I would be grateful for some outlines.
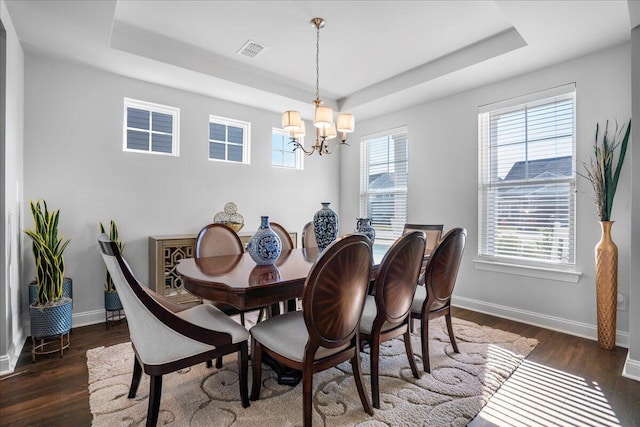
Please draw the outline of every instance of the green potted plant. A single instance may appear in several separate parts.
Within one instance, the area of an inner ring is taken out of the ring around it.
[[[601,227],[601,238],[595,248],[596,297],[598,334],[598,341],[601,348],[610,350],[615,348],[616,332],[618,250],[611,236],[612,221],[611,214],[614,199],[629,140],[631,128],[631,119],[625,128],[619,129],[617,123],[615,132],[610,136],[607,122],[600,142],[599,139],[599,124],[596,125],[596,130],[593,156],[588,163],[583,163],[585,173],[580,175],[589,180],[592,185],[594,193],[594,202]]]
[[[111,276],[107,269],[104,287],[105,288],[104,292],[105,310],[108,312],[119,311],[123,309],[121,302]],[[111,218],[109,228],[109,232],[108,234],[102,222],[99,223],[100,232],[109,236],[109,239],[115,242],[122,255],[125,245],[125,244],[119,240],[119,233],[117,223]]]
[[[31,201],[30,205],[35,227],[24,231],[31,238],[36,270],[36,290],[35,301],[30,304],[31,334],[34,347],[32,353],[35,361],[35,354],[48,353],[52,351],[43,351],[44,343],[36,347],[35,342],[36,338],[43,338],[57,336],[61,336],[60,350],[62,355],[62,350],[68,346],[68,333],[71,329],[72,319],[72,298],[63,292],[65,265],[63,253],[70,241],[69,239],[64,241],[58,236],[59,210],[49,211],[46,203],[43,199],[36,202]],[[67,345],[63,344],[62,336],[67,333]]]

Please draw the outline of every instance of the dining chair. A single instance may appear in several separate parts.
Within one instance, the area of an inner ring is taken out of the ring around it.
[[[205,304],[188,307],[180,306],[140,284],[123,258],[116,244],[105,235],[101,235],[98,240],[103,259],[112,278],[127,317],[128,328],[133,349],[135,354],[132,378],[128,396],[131,400],[136,395],[143,372],[151,377],[146,426],[153,426],[157,423],[160,405],[163,375],[173,372],[232,353],[237,353],[240,395],[242,406],[246,408],[249,404],[247,379],[248,369],[248,331],[213,305]]]
[[[302,372],[303,406],[303,426],[312,426],[312,393],[314,373],[322,371],[350,359],[360,400],[366,413],[373,416],[373,410],[364,388],[360,362],[359,326],[372,267],[372,255],[368,239],[363,235],[349,235],[332,242],[314,263],[305,282],[302,311],[294,311],[270,318],[256,325],[250,330],[251,338],[253,377],[251,399],[256,401],[260,396],[263,352],[281,364]]]
[[[443,232],[443,224],[411,224],[407,223],[404,226],[403,234],[413,231],[422,231],[425,233],[427,241],[426,242],[425,253],[429,254],[433,250],[440,240]]]
[[[370,365],[372,400],[374,408],[380,408],[379,370],[380,350],[381,343],[403,335],[406,353],[413,376],[417,379],[420,377],[414,358],[411,344],[410,315],[412,303],[418,280],[423,258],[426,239],[424,232],[420,231],[412,231],[398,238],[386,253],[378,269],[373,289],[374,294],[366,297],[363,313],[360,324],[360,339],[370,343]]]
[[[316,241],[314,229],[313,222],[308,222],[303,228],[301,240],[302,242],[302,248],[317,248],[318,246]]]
[[[445,316],[449,336],[454,352],[459,353],[453,330],[451,318],[451,299],[466,242],[467,233],[464,228],[455,228],[446,233],[429,257],[425,273],[421,276],[420,283],[416,289],[411,308],[411,318],[421,319],[421,336],[423,367],[425,372],[430,372],[429,353],[429,333],[428,326],[429,320],[439,317]]]
[[[289,233],[283,226],[279,224],[274,222],[269,222],[270,226],[275,233],[277,234],[281,241],[282,251],[283,252],[290,250],[294,248],[293,242]]]

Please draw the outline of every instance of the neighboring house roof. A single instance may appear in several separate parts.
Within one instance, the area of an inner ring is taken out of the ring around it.
[[[553,176],[572,176],[572,156],[557,157],[541,159],[529,161],[522,161],[514,163],[510,171],[502,181],[513,181],[529,179],[533,179],[537,177],[542,178]],[[528,174],[526,173],[528,167]]]

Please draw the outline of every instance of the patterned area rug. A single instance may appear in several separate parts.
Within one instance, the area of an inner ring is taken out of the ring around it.
[[[443,319],[438,319],[430,325],[431,375],[422,372],[419,334],[413,334],[412,344],[421,375],[420,379],[413,379],[406,357],[402,340],[396,339],[382,344],[380,369],[381,409],[375,409],[373,418],[364,412],[360,403],[349,362],[314,375],[313,422],[315,426],[464,426],[474,417],[537,344],[536,340],[454,318],[454,328],[460,351],[459,355],[453,352]],[[240,405],[236,360],[235,356],[225,357],[223,369],[207,368],[202,364],[163,377],[163,388],[158,425],[183,426],[246,426],[265,427],[297,426],[302,424],[302,384],[293,387],[278,385],[273,372],[265,365],[260,400],[251,402],[251,406],[245,409]],[[148,401],[149,378],[144,374],[136,398],[127,399],[133,364],[133,353],[130,342],[113,346],[91,349],[86,353],[89,376],[90,405],[94,426],[135,426],[144,424]],[[370,392],[369,357],[367,349],[361,356],[366,390]],[[249,391],[251,387],[251,368],[249,368]]]

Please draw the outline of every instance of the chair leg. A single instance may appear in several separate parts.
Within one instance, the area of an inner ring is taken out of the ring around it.
[[[360,349],[358,344],[354,357],[351,359],[351,363],[354,374],[354,377],[359,395],[364,410],[368,415],[373,415],[373,410],[369,401],[369,398],[365,391],[364,386],[364,381],[361,369],[360,360]]]
[[[370,355],[371,388],[372,400],[373,407],[377,409],[380,409],[379,373],[380,344],[380,343],[379,335],[371,338]]]
[[[241,345],[238,354],[238,363],[239,381],[241,401],[244,409],[250,406],[248,392],[248,387],[247,383],[248,379],[248,344],[245,340]]]
[[[405,346],[406,352],[408,359],[414,378],[418,379],[420,378],[413,354],[411,340],[411,333],[408,327],[406,334],[403,335],[404,339]]]
[[[216,367],[217,369],[221,369],[223,365],[223,357],[221,356],[216,359]]]
[[[302,378],[303,386],[303,427],[312,427],[312,413],[313,409],[312,404],[313,373],[313,362],[307,364],[305,360],[305,365],[303,371],[303,380]]]
[[[255,401],[259,399],[261,386],[262,356],[262,349],[261,345],[256,340],[252,338],[251,345],[252,350],[251,354],[253,379],[252,382],[252,389],[250,399]]]
[[[147,420],[146,427],[155,427],[157,423],[158,419],[162,388],[162,375],[158,376],[150,376],[150,390],[148,407]]]
[[[447,313],[445,316],[448,332],[450,339],[451,343],[455,353],[459,353],[459,351],[455,337],[455,336],[453,331],[451,313]]]
[[[212,362],[213,361],[209,360],[207,361],[206,362],[206,368],[212,368],[213,366]]]
[[[142,372],[142,368],[137,358],[134,355],[134,363],[132,379],[129,391],[128,398],[134,398],[137,392],[141,378]]]
[[[423,364],[423,368],[426,373],[430,373],[429,350],[429,343],[428,318],[428,314],[422,317],[421,334],[422,354]]]
[[[244,326],[245,326],[245,317],[244,312],[240,312],[241,325]]]

